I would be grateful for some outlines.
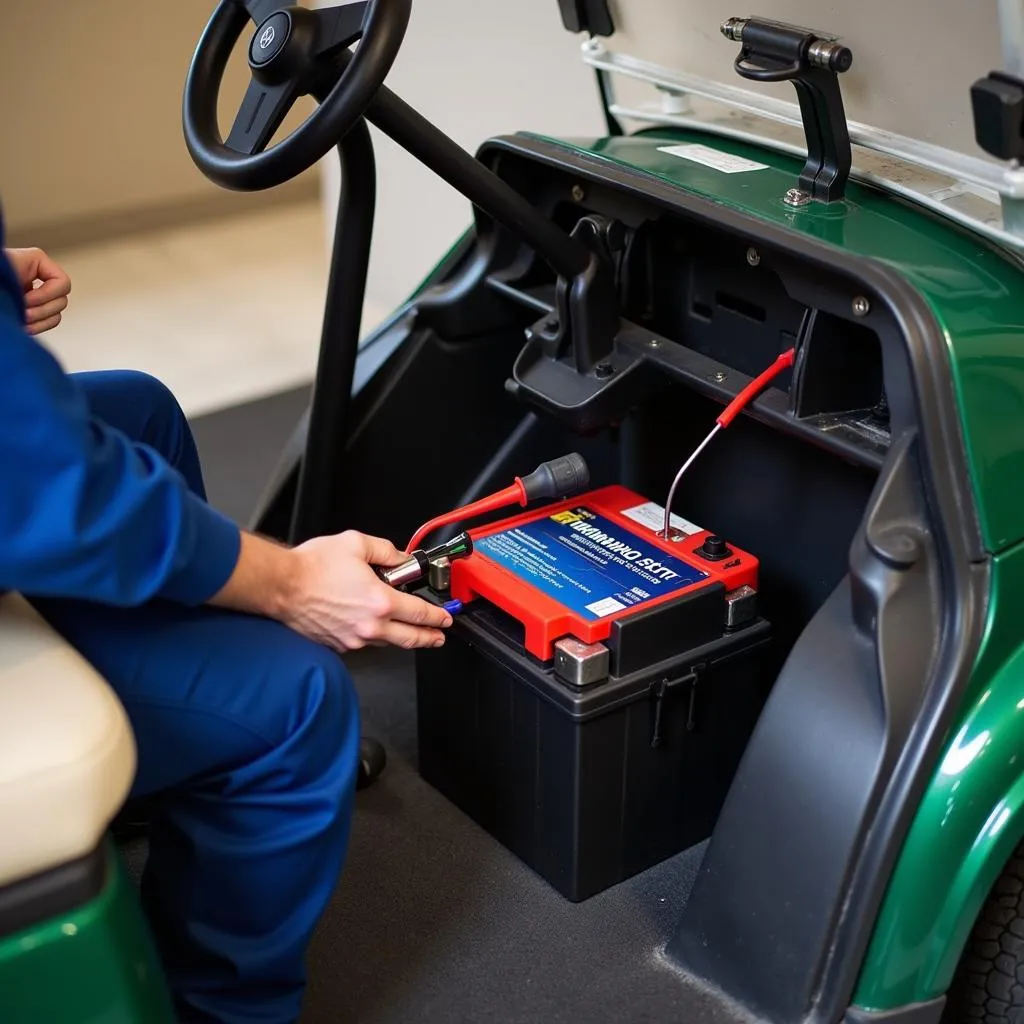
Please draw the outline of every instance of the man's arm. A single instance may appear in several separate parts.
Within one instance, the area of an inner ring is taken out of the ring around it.
[[[370,566],[395,566],[407,558],[386,540],[351,532],[337,536],[319,538],[292,550],[244,533],[236,569],[224,587],[212,600],[213,604],[276,619],[312,639],[340,651],[357,649],[369,644],[384,643],[406,648],[441,646],[445,639],[440,630],[451,625],[451,618],[444,610],[393,589],[382,582]]]
[[[84,396],[51,355],[27,336],[21,286],[7,261],[0,259],[0,589],[19,590],[29,595],[87,599],[112,605],[138,605],[157,596],[193,606],[207,602],[276,618],[313,639],[344,651],[372,641],[426,647],[443,639],[437,631],[452,621],[444,611],[385,586],[369,564],[395,564],[402,558],[388,542],[352,534],[320,539],[291,551],[244,533],[190,491],[183,479],[159,454],[92,418]]]

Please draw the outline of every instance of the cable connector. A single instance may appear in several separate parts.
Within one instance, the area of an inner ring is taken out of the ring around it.
[[[543,463],[528,476],[519,479],[525,498],[524,505],[529,502],[546,499],[555,500],[570,496],[586,489],[590,482],[589,469],[581,455],[574,453]]]
[[[429,575],[431,564],[443,558],[453,561],[471,556],[473,549],[472,541],[468,534],[462,533],[446,543],[429,550],[414,550],[408,559],[400,565],[389,569],[378,569],[377,572],[382,581],[393,587],[398,587],[418,582]]]

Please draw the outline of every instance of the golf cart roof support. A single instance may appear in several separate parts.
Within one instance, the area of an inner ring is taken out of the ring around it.
[[[591,38],[612,36],[615,32],[615,25],[609,9],[607,0],[558,0],[564,26],[569,32],[576,33],[586,32]],[[602,110],[609,136],[620,136],[624,134],[623,128],[611,111],[612,91],[607,72],[600,69],[595,69]]]
[[[586,32],[592,36],[611,36],[615,30],[614,23],[609,8],[607,0],[558,0],[563,22],[567,30],[574,33]]]

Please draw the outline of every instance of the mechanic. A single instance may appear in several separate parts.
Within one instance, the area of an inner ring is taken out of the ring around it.
[[[384,585],[370,566],[392,566],[406,560],[388,541],[354,533],[317,539],[290,550],[246,532],[207,505],[197,451],[183,413],[169,391],[153,378],[136,372],[66,374],[45,347],[31,338],[59,324],[71,290],[67,274],[40,250],[5,250],[0,257],[0,589],[22,592],[113,686],[130,715],[139,751],[133,797],[156,797],[142,895],[182,1021],[289,1022],[298,1018],[305,985],[304,952],[343,865],[353,810],[360,728],[356,694],[338,654],[373,642],[411,648],[442,645],[448,613]]]

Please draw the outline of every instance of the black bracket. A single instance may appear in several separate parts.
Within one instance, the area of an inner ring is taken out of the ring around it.
[[[976,141],[981,148],[995,157],[1006,160],[1018,160],[1024,157],[1024,80],[1002,72],[993,71],[985,78],[978,81],[972,86],[971,95]]]
[[[722,33],[728,38],[741,43],[741,51],[735,62],[735,69],[745,79],[762,82],[792,81],[797,91],[808,151],[807,161],[799,179],[798,191],[786,198],[794,205],[813,199],[827,203],[842,200],[852,164],[851,144],[838,75],[851,68],[853,57],[849,48],[802,28],[755,19],[732,18],[723,24]]]
[[[560,11],[565,28],[572,33],[586,32],[593,36],[609,37],[614,34],[615,29],[607,0],[559,0]]]
[[[543,321],[535,331],[548,358],[560,359],[569,354],[570,346],[576,372],[581,374],[602,373],[598,368],[612,352],[620,320],[615,274],[617,260],[626,243],[625,229],[620,223],[594,214],[581,217],[570,236],[586,246],[593,255],[587,267],[573,279],[559,278],[556,289],[556,317]]]

